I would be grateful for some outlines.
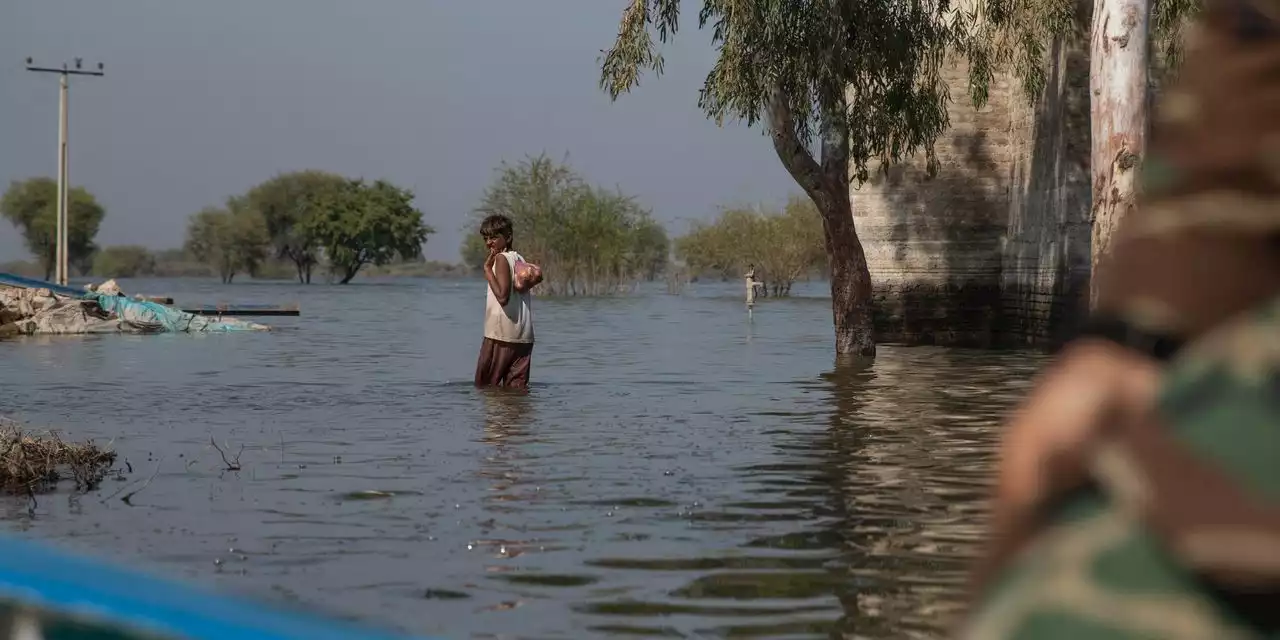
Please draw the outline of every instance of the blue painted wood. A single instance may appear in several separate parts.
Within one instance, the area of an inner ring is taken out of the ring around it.
[[[263,640],[411,640],[407,637],[310,614],[271,608],[246,599],[229,596],[93,560],[13,536],[0,534],[0,602],[11,607],[16,605],[35,609],[44,621],[70,618],[95,627],[117,630],[118,637],[182,638],[188,640],[258,639]]]
[[[0,273],[0,283],[22,288],[31,288],[35,289],[44,288],[48,289],[52,292],[61,295],[71,297],[82,297],[87,293],[83,290],[70,287],[66,287],[53,283],[36,279],[23,277],[8,273]]]

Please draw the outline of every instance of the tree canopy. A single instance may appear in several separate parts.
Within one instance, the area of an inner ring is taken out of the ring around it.
[[[306,196],[305,208],[309,213],[297,224],[297,232],[313,241],[323,252],[331,269],[338,277],[341,284],[349,283],[364,265],[385,265],[398,257],[406,260],[420,257],[427,237],[435,231],[423,222],[423,213],[412,206],[414,193],[382,180],[368,183],[360,179],[348,180],[334,188],[315,191]]]
[[[1051,63],[1049,48],[1055,41],[1081,47],[1089,37],[1093,4],[1083,0],[1032,0],[1028,3],[1009,0],[979,0],[964,51],[970,63],[970,88],[975,105],[985,104],[991,83],[997,73],[1010,73],[1020,81],[1024,97],[1029,101],[1037,100],[1045,88]],[[1167,79],[1177,68],[1182,55],[1184,29],[1201,9],[1202,0],[1150,0],[1151,18],[1151,36],[1157,81]]]
[[[836,354],[869,357],[875,354],[871,310],[872,289],[866,257],[853,224],[849,182],[867,180],[873,167],[882,170],[922,150],[930,173],[937,172],[936,140],[948,126],[949,93],[941,74],[948,53],[964,48],[971,16],[952,9],[949,0],[871,0],[867,2],[785,2],[777,0],[702,0],[698,28],[708,28],[719,54],[699,93],[698,106],[717,123],[732,119],[765,124],[778,158],[815,205],[823,220],[824,242],[829,261]],[[662,73],[663,60],[653,38],[665,43],[678,31],[681,0],[632,0],[623,13],[616,39],[601,61],[600,86],[614,98],[636,86],[644,70]]]
[[[45,280],[51,278],[54,272],[56,259],[57,197],[57,182],[44,176],[21,181],[13,181],[0,200],[0,213],[22,232],[27,248],[37,259],[44,271]],[[94,241],[106,211],[88,191],[81,187],[71,187],[68,193],[69,204],[67,237],[68,265],[82,273],[87,271],[97,247]]]
[[[294,263],[300,283],[310,283],[313,268],[319,261],[316,239],[305,232],[309,227],[302,223],[316,212],[312,206],[320,200],[312,196],[343,188],[348,180],[341,175],[317,170],[304,170],[280,174],[250,189],[245,195],[248,204],[262,215],[272,242],[272,248],[277,258],[287,259]]]
[[[702,0],[697,27],[709,27],[719,55],[699,94],[698,106],[717,123],[739,118],[749,125],[768,119],[770,110],[784,112],[805,152],[815,137],[847,136],[849,160],[858,179],[865,180],[873,161],[888,165],[923,148],[933,163],[932,145],[947,126],[948,90],[940,75],[947,50],[964,44],[967,24],[946,0],[847,2],[780,2],[776,0]],[[600,85],[614,98],[636,86],[645,70],[662,73],[664,60],[653,38],[665,43],[679,30],[681,0],[632,0],[623,13],[616,41],[603,58]]]
[[[477,208],[463,245],[463,257],[469,264],[479,269],[487,255],[478,234],[479,221],[491,213],[509,216],[515,228],[514,245],[525,257],[542,265],[546,279],[538,291],[554,295],[598,295],[612,293],[639,280],[657,278],[669,260],[669,243],[666,232],[634,198],[616,189],[606,189],[589,184],[565,162],[556,162],[544,154],[513,164],[502,163]]]
[[[192,256],[215,269],[219,274],[223,283],[230,283],[239,272],[247,272],[252,275],[268,254],[270,241],[265,222],[260,214],[249,206],[244,198],[229,198],[226,206],[222,208],[207,208],[192,216],[187,227],[186,249]]]

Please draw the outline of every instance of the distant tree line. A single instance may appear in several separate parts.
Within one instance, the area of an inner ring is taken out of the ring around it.
[[[194,258],[213,267],[224,282],[231,282],[238,272],[255,276],[265,261],[274,258],[292,261],[299,283],[310,283],[314,267],[324,265],[340,284],[347,284],[367,265],[383,266],[398,260],[420,259],[427,237],[435,231],[423,221],[423,213],[413,206],[414,193],[382,180],[369,182],[320,171],[310,170],[277,175],[240,196],[231,197],[223,207],[205,208],[189,220],[185,247]]]
[[[68,262],[74,274],[113,277],[137,277],[153,275],[217,275],[227,284],[239,274],[280,276],[280,262],[290,263],[299,282],[310,283],[315,267],[325,266],[339,283],[348,283],[365,267],[396,268],[397,272],[448,272],[450,267],[422,261],[423,246],[434,230],[423,221],[423,214],[412,205],[414,193],[381,180],[371,182],[313,170],[279,174],[241,195],[230,197],[222,207],[207,207],[189,218],[183,249],[156,253],[137,245],[115,246],[100,250],[94,241],[106,210],[82,187],[73,187],[69,193]],[[56,184],[52,179],[39,177],[11,183],[0,201],[0,213],[22,233],[28,250],[35,258],[35,265],[20,261],[2,265],[4,269],[49,279],[55,270]]]
[[[215,278],[219,275],[215,268],[196,259],[184,248],[156,250],[136,245],[105,246],[96,252],[88,269],[75,272],[77,276],[100,278]],[[475,270],[458,263],[419,258],[407,260],[398,260],[381,266],[370,265],[360,271],[363,276],[390,277],[475,278]],[[296,278],[295,264],[287,260],[269,259],[258,266],[253,278],[275,280],[290,280]],[[35,278],[44,277],[42,267],[34,260],[14,260],[0,263],[0,271]]]
[[[421,249],[433,230],[412,203],[413,193],[385,181],[367,181],[315,170],[279,174],[216,207],[207,207],[189,218],[183,247],[155,252],[141,245],[97,246],[94,241],[106,210],[80,186],[71,190],[69,261],[74,273],[107,278],[166,277],[218,277],[227,284],[243,273],[256,278],[293,278],[308,284],[317,268],[326,270],[334,281],[348,283],[360,272],[394,276],[474,276],[482,267],[487,253],[477,228],[482,217],[498,212],[512,218],[516,231],[516,248],[530,260],[543,265],[547,278],[540,290],[550,295],[587,296],[625,292],[641,281],[653,281],[670,271],[672,251],[692,275],[738,279],[750,263],[774,295],[787,296],[793,282],[825,264],[821,218],[810,202],[794,196],[781,211],[761,206],[724,207],[712,222],[695,223],[688,234],[671,242],[665,229],[633,195],[590,184],[565,161],[557,162],[544,154],[513,164],[501,163],[470,217],[462,247],[462,265],[424,260]],[[46,177],[12,183],[0,201],[0,213],[20,230],[35,261],[0,264],[0,270],[49,279],[53,271],[57,184]]]

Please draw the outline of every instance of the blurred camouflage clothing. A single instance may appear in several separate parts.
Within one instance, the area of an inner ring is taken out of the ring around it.
[[[1280,0],[1209,0],[1188,42],[1186,64],[1157,107],[1137,210],[1120,223],[1113,261],[1101,276],[1098,309],[1142,328],[1182,336],[1188,344],[1168,366],[1158,404],[1147,419],[1113,426],[1092,464],[1092,485],[1055,506],[1025,548],[996,548],[991,582],[979,583],[980,598],[962,635],[977,639],[1032,638],[1280,638]]]
[[[1166,638],[1211,639],[1280,637],[1280,299],[1279,295],[1248,314],[1209,333],[1178,356],[1169,369],[1155,413],[1150,420],[1120,426],[1096,457],[1092,470],[1096,487],[1064,504],[1051,525],[991,584],[963,635],[975,639],[1034,638]]]

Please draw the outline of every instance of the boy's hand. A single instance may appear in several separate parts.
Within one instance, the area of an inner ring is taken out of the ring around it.
[[[495,262],[498,254],[494,249],[490,248],[489,253],[485,261],[484,265],[485,269],[492,269]]]

